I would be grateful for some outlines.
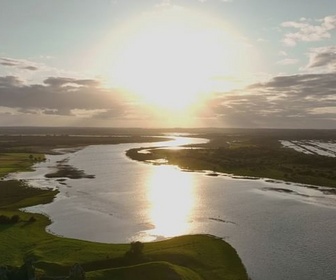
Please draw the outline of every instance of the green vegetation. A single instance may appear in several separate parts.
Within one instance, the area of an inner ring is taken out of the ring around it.
[[[16,210],[14,209],[20,208],[27,207],[39,204],[43,204],[50,203],[58,192],[59,191],[53,190],[44,190],[30,187],[25,183],[21,181],[13,180],[8,181],[0,181],[0,210],[6,209]]]
[[[29,171],[31,167],[32,163],[39,161],[44,160],[44,155],[40,153],[35,153],[13,152],[0,152],[0,178],[4,176],[9,173],[19,171]]]
[[[183,169],[192,170],[211,170],[217,172],[221,172],[239,176],[267,178],[321,186],[336,187],[336,158],[314,155],[309,155],[301,153],[289,148],[283,148],[278,140],[285,140],[310,139],[314,135],[304,134],[300,136],[286,133],[278,134],[264,134],[266,133],[254,134],[249,131],[244,133],[207,135],[212,140],[207,144],[194,148],[179,150],[171,150],[155,148],[150,150],[149,154],[138,153],[139,149],[134,149],[127,151],[127,155],[133,159],[142,161],[164,159],[170,164],[177,165]],[[325,134],[323,140],[335,139],[333,133],[328,139]]]
[[[175,279],[184,280],[247,279],[247,273],[235,250],[224,241],[215,237],[206,235],[194,235],[178,237],[163,241],[143,244],[137,242],[133,244],[106,244],[83,241],[55,236],[44,230],[51,223],[48,218],[40,214],[32,214],[18,210],[24,207],[51,202],[57,194],[57,190],[44,190],[31,188],[21,181],[8,181],[0,180],[0,216],[13,218],[14,223],[0,223],[0,265],[20,267],[26,259],[32,259],[39,275],[58,276],[69,275],[70,268],[76,263],[80,263],[86,274],[87,279],[138,279]],[[21,139],[21,145],[17,146],[10,142],[2,146],[2,158],[0,164],[2,177],[8,172],[28,170],[37,157],[43,159],[42,155],[37,153],[30,156],[33,151],[39,152],[39,148],[33,140],[25,142]],[[18,150],[24,150],[29,153],[18,153]],[[49,142],[48,146],[43,146],[42,149],[50,149]],[[28,145],[34,143],[34,146]]]
[[[45,177],[48,178],[64,178],[64,177],[72,179],[89,178],[91,179],[95,177],[94,175],[87,175],[83,170],[79,170],[69,165],[58,165],[57,168],[58,168],[57,171],[50,173],[46,174]]]

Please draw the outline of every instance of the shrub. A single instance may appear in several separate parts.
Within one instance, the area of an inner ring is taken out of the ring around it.
[[[144,244],[142,242],[138,241],[131,243],[131,247],[129,251],[126,252],[125,257],[130,260],[141,260],[143,257],[143,252]]]
[[[9,217],[4,215],[0,215],[0,224],[14,224],[19,222],[20,220],[20,216],[16,215],[13,215],[10,219]]]
[[[10,220],[10,223],[14,224],[19,222],[20,220],[20,216],[16,215],[13,215]]]
[[[33,216],[29,218],[31,219],[28,220],[29,223],[31,223],[36,221],[36,218]]]
[[[0,224],[9,224],[10,222],[10,218],[4,215],[0,215]]]

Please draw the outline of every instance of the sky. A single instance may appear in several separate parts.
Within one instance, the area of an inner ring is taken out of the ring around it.
[[[293,0],[289,1],[263,0],[113,0],[0,0],[0,126],[63,126],[120,127],[224,127],[251,128],[293,128],[336,129],[336,0]]]

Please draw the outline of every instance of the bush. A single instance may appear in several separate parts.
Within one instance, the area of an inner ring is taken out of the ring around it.
[[[20,216],[16,215],[13,215],[10,219],[9,217],[4,215],[0,215],[0,224],[14,224],[19,222],[20,220]]]
[[[29,218],[31,219],[28,220],[29,223],[31,223],[36,221],[36,218],[33,216]]]
[[[131,247],[130,250],[126,252],[125,257],[130,260],[135,260],[133,261],[141,260],[143,257],[143,251],[144,245],[142,242],[138,241],[131,243]]]
[[[14,224],[19,222],[20,220],[20,216],[16,215],[13,215],[10,220],[11,223]]]
[[[9,224],[10,222],[10,218],[4,215],[0,215],[0,224]]]

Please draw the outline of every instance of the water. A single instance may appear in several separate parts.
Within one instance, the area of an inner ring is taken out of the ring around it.
[[[263,180],[234,179],[228,176],[211,177],[201,172],[184,172],[173,166],[157,166],[129,160],[124,154],[128,148],[167,145],[167,143],[149,144],[129,144],[90,146],[76,152],[59,155],[50,155],[45,163],[36,164],[36,172],[13,174],[12,177],[28,180],[35,187],[58,187],[60,193],[52,204],[32,207],[28,211],[42,212],[50,216],[53,222],[47,229],[53,233],[68,237],[101,242],[122,243],[134,240],[152,241],[183,234],[202,233],[212,234],[223,238],[235,247],[253,280],[313,279],[330,280],[336,277],[335,261],[336,257],[336,196],[324,194],[318,190],[306,188],[299,185],[267,182]],[[63,183],[56,180],[44,178],[44,174],[56,166],[56,161],[67,159],[69,164],[96,176],[95,179],[67,180]],[[201,142],[205,139],[183,138],[185,142]],[[277,188],[286,188],[294,193],[277,192]],[[182,142],[181,138],[168,144],[175,146]]]

